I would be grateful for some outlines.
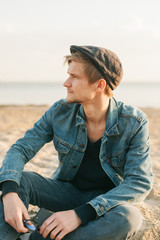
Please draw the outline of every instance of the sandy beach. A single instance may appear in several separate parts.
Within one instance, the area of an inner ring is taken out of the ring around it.
[[[154,184],[152,189],[149,195],[145,201],[138,205],[138,209],[139,208],[144,218],[142,227],[140,231],[134,240],[160,240],[160,175],[160,160],[159,162],[160,154],[160,109],[155,108],[140,108],[148,115],[149,121],[151,154],[154,176]],[[41,116],[50,106],[44,105],[40,106],[32,105],[24,105],[22,106],[0,106],[0,166],[6,152],[9,148],[18,138],[22,137],[27,129],[32,127],[34,122],[38,120]],[[31,170],[39,173],[45,176],[50,176],[57,166],[58,159],[57,154],[54,148],[52,143],[50,143],[45,145],[31,161],[25,166],[25,170]],[[32,209],[32,206],[29,207]]]

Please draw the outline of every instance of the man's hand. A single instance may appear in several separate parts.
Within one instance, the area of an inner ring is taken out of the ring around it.
[[[10,193],[5,194],[2,199],[3,201],[4,209],[5,221],[9,224],[18,232],[26,233],[28,230],[28,229],[24,227],[23,223],[23,219],[28,219],[30,218],[27,210],[25,206],[19,197],[17,193],[10,192]]]
[[[69,211],[65,211],[57,212],[51,215],[42,225],[40,229],[40,233],[43,235],[43,238],[46,238],[50,232],[50,237],[51,239],[60,240],[67,234],[70,232],[71,232],[80,226],[81,222],[80,218],[77,215],[74,210],[67,210]]]

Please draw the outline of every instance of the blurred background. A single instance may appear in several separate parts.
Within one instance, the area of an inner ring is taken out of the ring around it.
[[[61,98],[65,98],[66,92],[63,83],[67,77],[66,71],[68,67],[63,65],[64,58],[69,52],[70,45],[93,45],[107,48],[115,52],[122,61],[124,70],[124,75],[122,83],[115,91],[116,98],[130,104],[142,107],[160,107],[160,16],[159,12],[160,8],[160,0],[111,0],[50,0],[0,0],[0,105],[13,104],[52,104],[57,100]]]

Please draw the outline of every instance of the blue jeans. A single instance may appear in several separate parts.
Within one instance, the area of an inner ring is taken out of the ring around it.
[[[27,208],[29,204],[36,205],[41,208],[42,207],[55,212],[73,209],[89,201],[98,195],[103,193],[103,191],[81,191],[76,188],[69,182],[65,182],[42,177],[42,176],[36,173],[30,172],[23,172],[21,183],[18,194],[24,203]],[[81,226],[74,231],[70,233],[63,238],[65,240],[116,240],[128,239],[135,235],[140,228],[142,222],[142,218],[140,213],[136,207],[129,205],[119,205],[108,212],[101,217],[95,220],[90,222],[85,226]],[[3,204],[4,203],[0,202],[0,240],[13,240],[17,239],[20,234],[15,231],[9,224],[5,223],[4,218]],[[35,240],[40,240],[45,239],[37,232],[30,234],[30,239]],[[48,236],[46,239],[50,239]]]

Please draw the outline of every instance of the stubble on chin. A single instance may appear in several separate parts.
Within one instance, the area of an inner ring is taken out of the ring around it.
[[[74,104],[74,103],[81,104],[82,102],[80,100],[73,97],[73,94],[71,95],[70,94],[67,94],[67,96],[66,99],[65,99],[67,103]],[[73,92],[72,92],[73,93]]]
[[[72,103],[75,104],[73,103],[82,104],[80,103],[82,102],[77,99],[66,99],[68,98],[64,99],[67,101],[65,102],[72,104]]]

